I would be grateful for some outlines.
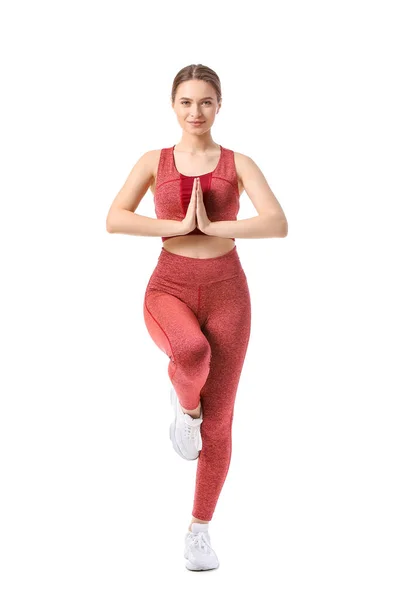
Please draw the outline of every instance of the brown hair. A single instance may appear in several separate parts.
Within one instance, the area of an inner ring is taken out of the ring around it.
[[[173,104],[175,101],[176,91],[179,85],[183,82],[195,79],[205,81],[209,83],[214,87],[217,97],[217,104],[222,100],[221,91],[221,84],[218,75],[210,68],[201,64],[192,64],[183,68],[178,72],[173,81],[171,99]]]

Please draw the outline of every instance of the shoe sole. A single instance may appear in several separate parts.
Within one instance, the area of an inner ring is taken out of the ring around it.
[[[180,456],[186,460],[197,460],[199,453],[197,456],[193,458],[189,458],[184,455],[181,451],[177,443],[175,435],[175,427],[177,415],[176,414],[177,407],[176,409],[175,403],[174,392],[172,388],[171,387],[170,396],[170,402],[174,409],[175,418],[173,422],[171,423],[170,428],[170,438],[172,442],[174,449],[179,455]]]
[[[187,569],[193,571],[197,571],[210,570],[219,568],[219,562],[216,566],[204,567],[206,566],[202,567],[197,566],[192,563],[187,559],[185,565]]]

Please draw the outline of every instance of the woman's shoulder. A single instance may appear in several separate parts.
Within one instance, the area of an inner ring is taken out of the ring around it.
[[[250,158],[248,156],[244,154],[237,151],[232,151],[236,162],[241,163],[245,162]]]
[[[237,151],[232,151],[233,153],[234,161],[237,174],[238,178],[241,183],[242,180],[242,175],[246,167],[246,166],[251,159],[246,155]]]
[[[246,170],[250,169],[256,165],[255,161],[249,156],[245,154],[235,151],[233,152],[235,164],[238,174],[239,175],[240,175]]]
[[[143,160],[145,160],[152,172],[154,179],[156,176],[161,156],[163,151],[167,150],[167,148],[159,148],[157,149],[153,149],[146,151],[143,155]]]
[[[160,174],[160,170],[166,165],[167,155],[167,151],[171,149],[170,147],[164,147],[166,148],[161,148],[150,150],[144,153],[142,158],[146,161],[148,167],[152,174],[152,189],[155,189],[157,178]],[[170,170],[170,164],[168,168]]]

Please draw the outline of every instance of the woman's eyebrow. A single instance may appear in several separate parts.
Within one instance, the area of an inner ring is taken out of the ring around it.
[[[211,97],[206,97],[201,99],[202,100],[209,99],[213,100],[213,98]],[[191,98],[185,97],[181,97],[180,100],[182,99],[191,100]]]

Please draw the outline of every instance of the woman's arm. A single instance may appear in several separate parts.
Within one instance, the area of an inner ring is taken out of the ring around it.
[[[184,226],[182,221],[174,220],[159,219],[135,214],[136,210],[151,184],[154,178],[154,164],[158,156],[159,151],[153,150],[144,153],[133,167],[120,191],[119,191],[110,208],[106,220],[106,228],[108,233],[119,233],[142,236],[166,237],[183,234]]]
[[[288,228],[287,221],[278,216],[262,214],[251,218],[235,220],[220,221],[210,222],[204,231],[207,235],[225,238],[265,238],[286,237],[288,233]]]
[[[242,181],[243,187],[259,215],[247,219],[211,222],[204,232],[209,235],[227,238],[253,238],[286,237],[288,233],[288,222],[281,206],[271,189],[263,173],[254,160],[243,154],[235,152],[234,156],[237,175]]]
[[[183,227],[182,221],[161,219],[153,218],[136,214],[126,209],[115,208],[112,213],[107,219],[107,231],[110,233],[120,233],[141,236],[169,236],[182,235]]]

